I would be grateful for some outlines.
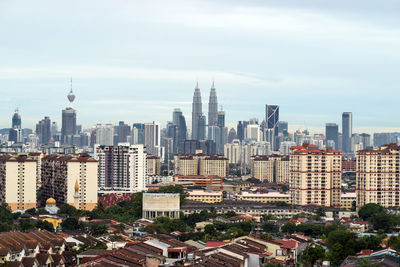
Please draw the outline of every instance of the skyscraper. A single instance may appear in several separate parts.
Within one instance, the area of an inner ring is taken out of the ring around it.
[[[185,118],[182,112],[179,108],[175,108],[173,112],[173,122],[167,124],[167,136],[173,139],[173,153],[177,153],[178,146],[179,142],[187,140],[186,139],[187,131]]]
[[[18,108],[17,108],[14,113],[12,119],[12,126],[9,132],[9,141],[12,141],[16,143],[20,143],[23,142],[22,130],[21,125],[21,117],[18,112]]]
[[[268,105],[267,103],[266,108],[266,115],[267,129],[273,129],[273,133],[271,139],[272,140],[266,140],[270,142],[271,146],[274,150],[278,150],[279,148],[277,143],[275,139],[276,136],[278,136],[278,132],[279,128],[278,129],[279,115],[279,105]]]
[[[51,138],[51,123],[50,118],[46,116],[45,118],[40,121],[36,125],[36,135],[38,136],[40,145],[41,144],[47,144]]]
[[[163,158],[162,151],[160,143],[160,124],[156,122],[151,122],[153,123],[145,123],[144,126],[144,144],[146,148],[146,152],[152,155],[157,156],[161,158]]]
[[[118,132],[117,130],[118,138],[118,143],[122,143],[130,142],[130,140],[128,140],[128,138],[131,134],[131,127],[123,122],[124,121],[120,121],[118,127]]]
[[[76,112],[77,111],[72,108],[72,104],[75,98],[75,95],[73,94],[72,87],[72,79],[71,82],[71,88],[69,93],[67,97],[70,103],[70,106],[63,110],[62,111],[62,124],[61,133],[62,143],[66,144],[70,144],[72,142],[72,138],[76,133]]]
[[[103,145],[113,145],[114,133],[114,126],[111,124],[97,124],[96,127],[96,144]]]
[[[325,135],[326,137],[326,144],[328,147],[328,141],[333,141],[334,145],[332,148],[335,149],[339,149],[338,134],[338,125],[335,123],[326,123]]]
[[[218,104],[215,86],[213,81],[212,85],[209,98],[208,111],[208,126],[217,126],[217,124],[218,118],[217,120],[218,112]]]
[[[202,109],[201,93],[197,82],[193,98],[192,111],[192,139],[195,140],[204,140],[205,130],[205,117],[203,116]]]
[[[144,124],[142,123],[134,123],[132,127],[132,144],[144,144]]]
[[[352,151],[351,147],[352,129],[352,113],[350,112],[343,112],[342,117],[342,149],[344,153],[351,153]]]

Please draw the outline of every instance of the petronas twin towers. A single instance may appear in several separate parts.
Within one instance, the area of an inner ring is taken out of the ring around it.
[[[192,111],[192,140],[205,140],[206,117],[203,115],[202,108],[201,94],[200,89],[197,82],[193,98]],[[208,126],[217,126],[218,122],[218,105],[216,91],[215,87],[213,82],[210,93],[208,108]]]

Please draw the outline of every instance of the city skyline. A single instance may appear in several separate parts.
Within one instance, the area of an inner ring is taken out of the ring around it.
[[[400,121],[397,117],[395,95],[399,82],[395,69],[399,62],[398,53],[400,19],[396,15],[400,5],[389,1],[355,1],[350,4],[341,0],[326,6],[313,1],[301,6],[294,1],[272,1],[228,2],[194,1],[190,2],[172,1],[168,7],[161,8],[154,3],[124,2],[112,3],[124,7],[104,13],[112,6],[107,1],[55,3],[51,1],[38,1],[41,3],[3,1],[0,5],[0,34],[8,38],[1,44],[0,81],[0,127],[9,128],[13,109],[19,107],[23,126],[34,129],[36,123],[45,116],[61,125],[60,110],[66,107],[65,94],[69,87],[69,76],[74,77],[74,93],[78,96],[73,108],[77,110],[77,123],[87,128],[99,123],[117,123],[121,120],[129,123],[159,121],[164,127],[174,108],[180,108],[191,126],[191,98],[196,79],[203,94],[203,104],[208,105],[207,98],[213,79],[218,92],[218,102],[223,104],[228,128],[235,127],[237,121],[255,117],[262,121],[265,103],[277,103],[280,107],[280,119],[289,122],[289,130],[308,129],[312,132],[324,133],[325,122],[341,124],[341,113],[347,111],[353,112],[353,132],[383,132],[400,131]]]

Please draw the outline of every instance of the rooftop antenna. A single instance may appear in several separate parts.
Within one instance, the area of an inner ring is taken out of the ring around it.
[[[72,85],[72,76],[70,79],[70,91],[68,95],[67,96],[68,99],[70,103],[70,109],[72,106],[72,104],[75,98],[75,95],[73,94]]]

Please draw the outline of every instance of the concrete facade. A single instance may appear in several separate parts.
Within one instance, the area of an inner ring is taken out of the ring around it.
[[[172,219],[178,219],[180,216],[180,195],[171,193],[143,193],[143,199],[142,218],[152,220],[158,217],[168,217]]]

